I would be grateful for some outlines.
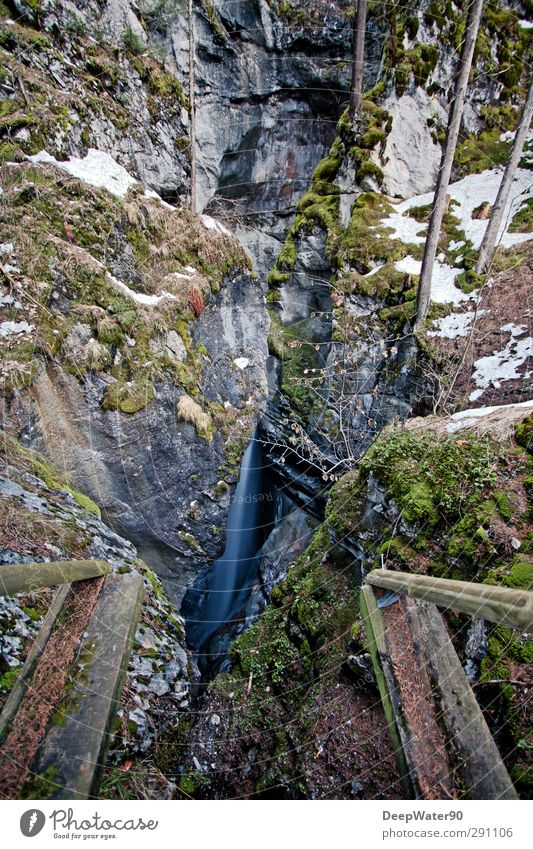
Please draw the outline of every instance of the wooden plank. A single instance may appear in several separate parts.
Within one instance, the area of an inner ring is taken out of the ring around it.
[[[0,595],[13,595],[20,592],[32,592],[44,587],[53,586],[108,575],[112,571],[111,567],[107,562],[99,560],[75,560],[69,561],[26,563],[7,565],[0,565]]]
[[[462,668],[441,616],[434,604],[419,601],[416,606],[418,618],[430,669],[435,683],[438,687],[450,744],[455,751],[460,773],[466,789],[465,796],[474,799],[518,799],[516,792],[470,685]]]
[[[533,631],[533,592],[524,591],[470,582],[445,579],[422,575],[384,570],[372,570],[366,577],[366,582],[372,586],[383,588],[406,594],[416,599],[434,603],[442,607],[463,612],[473,616],[525,631]]]
[[[36,763],[32,771],[45,780],[43,773],[55,775],[50,782],[50,797],[58,799],[75,799],[94,798],[97,794],[127,669],[144,593],[143,575],[133,572],[128,574],[114,574],[106,578],[87,629],[87,636],[80,645],[79,664],[68,703],[59,708],[50,723]]]
[[[388,727],[403,785],[406,798],[414,798],[414,793],[411,772],[407,763],[404,750],[404,745],[407,741],[399,715],[400,707],[399,697],[386,644],[383,618],[381,612],[377,607],[375,596],[370,586],[362,586],[359,594],[361,614],[363,618],[373,666]]]
[[[71,584],[64,584],[56,593],[51,603],[18,677],[5,703],[0,716],[0,740],[3,739],[20,704],[32,675],[37,662],[41,655],[47,643],[51,632],[58,615],[70,590]]]
[[[436,705],[428,672],[424,641],[422,637],[416,611],[416,602],[403,595],[397,602],[382,609],[386,641],[400,702],[400,719],[406,733],[403,744],[406,760],[409,765],[417,797],[424,799],[453,799],[453,788],[452,773],[446,748],[446,738],[439,721],[440,708]]]

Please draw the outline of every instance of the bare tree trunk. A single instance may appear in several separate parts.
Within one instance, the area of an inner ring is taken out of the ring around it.
[[[190,207],[192,212],[196,213],[197,209],[196,196],[196,125],[195,102],[195,83],[194,60],[194,31],[193,8],[192,0],[188,0],[188,17],[189,39],[189,93],[190,115],[190,123],[191,127],[190,132],[191,145],[190,160],[191,167],[190,182]]]
[[[491,262],[495,248],[504,213],[512,186],[513,178],[520,161],[524,145],[533,115],[533,74],[530,80],[529,89],[519,125],[517,129],[511,153],[505,169],[496,199],[492,209],[490,218],[480,249],[476,266],[476,273],[483,273]]]
[[[356,16],[354,20],[353,33],[352,74],[349,114],[350,123],[353,123],[356,116],[361,107],[363,88],[364,50],[365,40],[365,30],[368,0],[358,0]]]
[[[450,112],[445,141],[425,246],[417,299],[417,313],[414,329],[418,332],[427,316],[430,304],[432,276],[442,221],[445,211],[446,197],[459,133],[467,87],[483,4],[483,0],[470,0],[465,36],[460,60],[459,73],[456,84],[454,101]]]

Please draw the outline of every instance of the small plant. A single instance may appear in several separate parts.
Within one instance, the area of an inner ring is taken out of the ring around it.
[[[144,52],[145,46],[142,40],[136,32],[131,27],[127,27],[124,31],[122,37],[122,42],[126,51],[135,55],[139,55]]]
[[[84,36],[86,32],[86,27],[84,21],[75,14],[76,13],[69,12],[66,19],[65,24],[65,28],[67,32],[73,35],[80,36]]]

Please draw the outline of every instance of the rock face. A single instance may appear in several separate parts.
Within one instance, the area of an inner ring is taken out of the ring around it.
[[[4,444],[0,461],[0,504],[3,519],[0,529],[0,563],[42,562],[77,558],[106,560],[116,572],[140,571],[144,576],[145,596],[127,675],[125,693],[120,712],[120,733],[115,734],[110,757],[113,762],[122,762],[125,757],[139,754],[150,760],[166,734],[177,734],[190,702],[190,688],[195,679],[194,667],[186,646],[182,620],[167,599],[157,578],[141,560],[132,543],[118,535],[100,518],[97,506],[79,492],[64,488],[58,472],[46,464],[42,457],[9,441]],[[1,646],[0,701],[10,688],[9,671],[19,671],[54,594],[51,589],[35,593],[20,594],[12,598],[0,597]],[[162,777],[163,786],[170,783]]]
[[[197,435],[194,423],[177,420],[176,410],[181,391],[169,381],[156,382],[154,400],[133,415],[102,409],[102,398],[110,382],[105,373],[89,374],[82,385],[58,365],[43,366],[34,380],[29,407],[21,398],[20,421],[27,415],[32,424],[23,427],[22,438],[43,451],[74,482],[98,502],[110,522],[136,544],[162,577],[173,602],[178,606],[187,584],[202,564],[217,557],[223,548],[227,504],[217,493],[216,484],[225,474],[230,484],[235,480],[236,466],[223,467],[225,452],[238,461],[241,447],[250,432],[252,412],[260,407],[264,396],[267,319],[260,287],[244,274],[231,279],[193,327],[193,340],[206,352],[201,387],[203,397],[226,413],[224,404],[232,410],[236,420],[226,437],[218,430],[210,440]],[[247,352],[247,367],[241,370],[233,362]]]

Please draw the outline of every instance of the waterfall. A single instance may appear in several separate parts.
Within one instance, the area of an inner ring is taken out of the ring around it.
[[[264,508],[269,494],[264,492],[264,472],[261,446],[255,435],[243,455],[240,476],[228,515],[224,555],[212,565],[202,589],[191,587],[187,594],[184,611],[188,642],[199,654],[199,668],[217,665],[216,657],[210,658],[210,654],[217,655],[215,635],[233,622],[237,622],[243,617],[238,615],[249,595],[257,570],[257,553],[264,539],[265,527],[271,522]]]

